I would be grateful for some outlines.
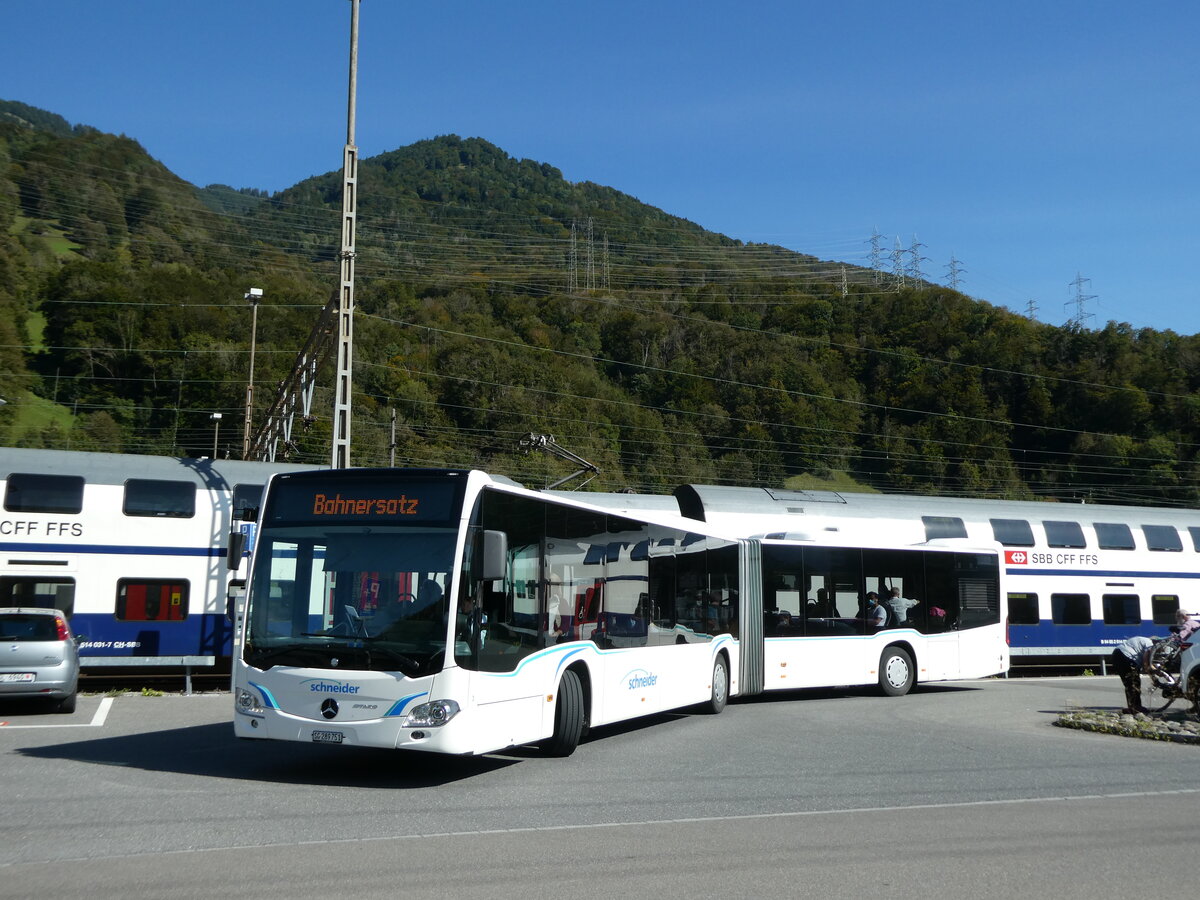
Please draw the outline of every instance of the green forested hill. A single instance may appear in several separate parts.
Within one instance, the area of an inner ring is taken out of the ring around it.
[[[1195,337],[1111,324],[1099,331],[1047,326],[932,284],[893,285],[889,276],[713,234],[611,188],[567,182],[552,165],[513,158],[487,141],[446,136],[361,161],[359,175],[354,463],[386,465],[394,409],[397,464],[482,466],[537,484],[571,471],[566,462],[518,453],[519,436],[542,431],[601,467],[597,489],[658,489],[687,481],[777,485],[796,477],[833,477],[887,490],[1196,504],[1195,460],[1200,437],[1200,348]],[[0,397],[0,440],[14,444],[198,455],[212,452],[213,411],[223,412],[220,445],[239,455],[251,317],[242,296],[250,286],[262,287],[255,376],[259,411],[266,406],[336,283],[341,176],[335,170],[276,194],[184,183],[129,138],[107,135],[21,104],[0,101]],[[329,390],[315,397],[315,422],[299,437],[296,460],[328,458]]]

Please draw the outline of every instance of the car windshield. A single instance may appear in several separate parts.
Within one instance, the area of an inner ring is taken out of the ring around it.
[[[247,607],[248,623],[243,659],[262,670],[276,665],[394,671],[413,676],[439,671],[444,661],[448,615],[447,588],[454,552],[454,532],[449,529],[310,527],[267,528],[261,535]]]
[[[58,632],[55,615],[0,613],[0,641],[25,642],[58,641]]]

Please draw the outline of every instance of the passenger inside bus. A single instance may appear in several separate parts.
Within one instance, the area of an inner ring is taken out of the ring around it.
[[[909,611],[914,607],[919,605],[920,601],[903,597],[899,587],[892,587],[889,595],[884,602],[894,617],[894,626],[891,622],[888,627],[899,627],[909,624],[908,619]]]
[[[865,616],[868,626],[877,630],[885,627],[888,620],[888,616],[885,607],[881,604],[877,593],[873,591],[866,594]]]
[[[421,582],[418,588],[416,596],[416,609],[420,610],[438,603],[442,598],[443,591],[441,586],[437,581],[427,575]]]

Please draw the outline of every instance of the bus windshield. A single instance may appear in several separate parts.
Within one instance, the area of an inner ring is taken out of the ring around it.
[[[455,530],[447,528],[402,528],[329,525],[267,527],[260,536],[256,567],[248,598],[244,661],[259,669],[283,666],[397,671],[412,677],[439,671],[444,663],[448,614],[447,586],[454,556]]]

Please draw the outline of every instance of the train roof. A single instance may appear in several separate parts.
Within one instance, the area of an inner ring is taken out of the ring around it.
[[[130,478],[139,478],[190,481],[200,487],[228,489],[231,485],[242,483],[262,483],[273,473],[287,471],[301,471],[327,467],[286,463],[232,460],[194,459],[163,456],[20,448],[0,448],[0,478],[8,478],[10,474],[19,473],[82,476],[90,484],[122,484]]]

